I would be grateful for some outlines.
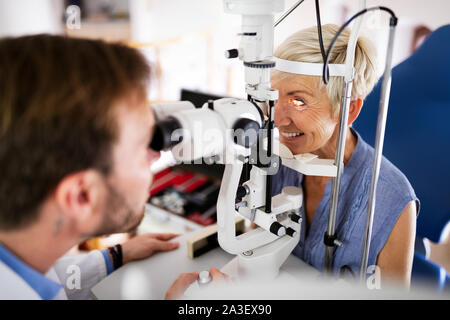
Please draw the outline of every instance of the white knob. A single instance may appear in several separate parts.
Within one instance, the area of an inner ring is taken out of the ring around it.
[[[207,271],[201,271],[199,274],[198,284],[200,285],[204,285],[207,284],[212,281],[212,277],[211,277],[209,272]]]

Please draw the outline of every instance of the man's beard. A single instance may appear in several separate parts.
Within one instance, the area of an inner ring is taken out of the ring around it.
[[[117,233],[131,232],[135,231],[143,219],[145,212],[145,206],[143,206],[141,211],[139,212],[134,211],[123,196],[107,181],[105,181],[108,193],[105,207],[103,213],[103,219],[101,224],[93,237]]]

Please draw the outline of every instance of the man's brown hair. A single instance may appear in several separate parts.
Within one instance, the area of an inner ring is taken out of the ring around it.
[[[11,230],[27,226],[37,219],[40,205],[64,177],[70,174],[91,168],[97,169],[107,176],[112,167],[111,152],[113,144],[118,135],[118,124],[113,115],[113,108],[120,99],[125,99],[134,92],[140,93],[144,98],[149,79],[150,69],[144,57],[136,50],[120,44],[108,44],[101,41],[69,38],[61,36],[37,35],[17,38],[8,38],[0,39],[0,230]]]

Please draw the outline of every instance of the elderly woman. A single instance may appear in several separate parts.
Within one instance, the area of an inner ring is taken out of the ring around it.
[[[341,179],[336,225],[336,236],[344,245],[335,249],[333,260],[333,273],[344,276],[352,275],[358,278],[363,248],[372,162],[374,151],[351,126],[362,109],[364,99],[373,87],[377,79],[376,73],[375,52],[369,41],[361,36],[357,42],[355,57],[355,73],[347,126],[347,134],[344,158],[344,170]],[[339,112],[344,82],[343,77],[331,77],[327,87],[323,83],[321,77],[289,73],[274,70],[271,76],[273,87],[279,91],[279,99],[275,107],[274,122],[280,133],[280,142],[286,145],[293,154],[312,153],[324,159],[334,159],[336,150],[339,127]],[[383,283],[387,279],[394,280],[409,288],[411,274],[414,246],[416,219],[419,209],[419,202],[407,178],[387,159],[383,158],[378,182],[373,229],[368,265],[377,265],[379,269],[372,267],[367,272],[372,273],[378,269]],[[305,176],[286,167],[282,167],[273,179],[273,195],[280,193],[283,187],[293,185],[303,188],[304,200],[302,211],[303,218],[300,240],[293,253],[298,257],[318,269],[323,270],[325,252],[324,235],[327,229],[331,194],[332,177]],[[284,60],[313,63],[323,63],[316,27],[297,32],[284,41],[275,52],[276,57]],[[349,30],[345,30],[336,43],[331,55],[330,64],[345,64],[347,45],[350,35]],[[339,28],[334,25],[324,25],[322,29],[325,49]]]

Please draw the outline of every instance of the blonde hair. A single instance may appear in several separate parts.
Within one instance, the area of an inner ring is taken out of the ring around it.
[[[359,36],[355,51],[355,58],[354,62],[355,74],[353,81],[352,95],[351,100],[355,100],[359,98],[364,99],[370,92],[378,79],[376,67],[376,51],[369,39]],[[303,62],[316,63],[323,63],[323,61],[318,38],[317,27],[315,26],[297,32],[288,37],[276,50],[274,55],[280,59]],[[350,31],[347,27],[338,38],[330,54],[329,64],[345,64],[347,47],[350,36]],[[335,113],[338,114],[343,92],[344,84],[344,77],[334,77],[330,77],[329,82],[326,87],[328,97]],[[337,25],[332,24],[322,25],[322,34],[325,51],[327,50],[332,39],[339,29]],[[290,74],[273,69],[271,76],[272,78],[289,76]],[[323,85],[322,81],[318,82]]]

